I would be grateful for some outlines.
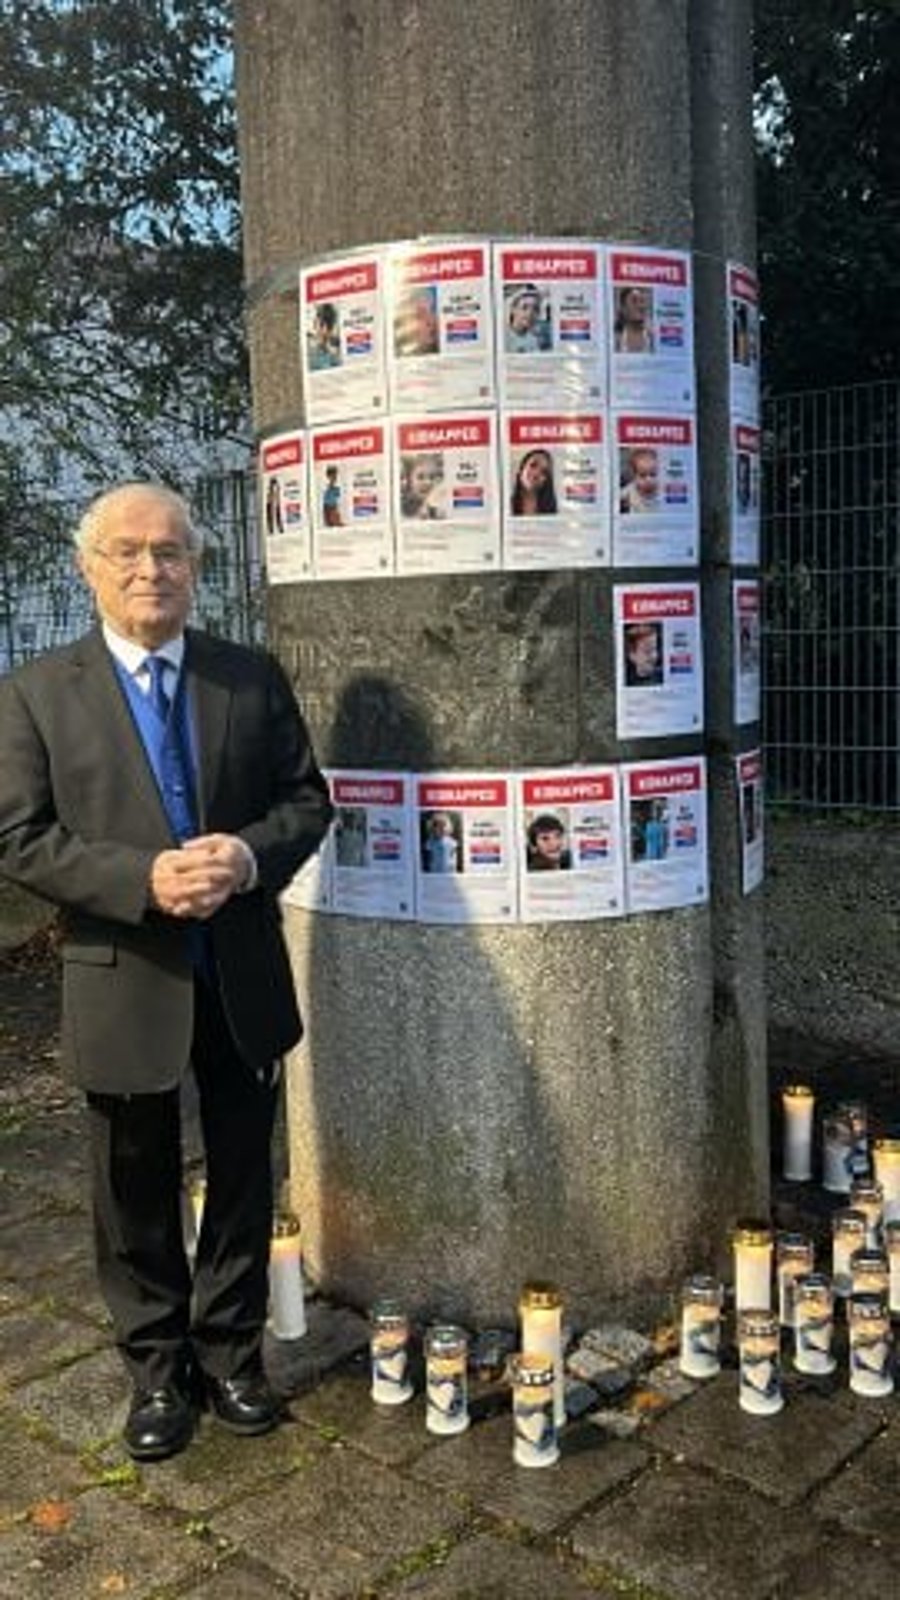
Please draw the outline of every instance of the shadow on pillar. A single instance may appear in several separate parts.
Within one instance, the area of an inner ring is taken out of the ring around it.
[[[565,1182],[562,1138],[534,1067],[524,1019],[529,1003],[508,993],[491,953],[522,930],[422,924],[329,916],[315,918],[312,949],[307,1096],[309,1155],[318,1176],[306,1206],[319,1214],[311,1229],[312,1270],[324,1291],[364,1306],[378,1293],[399,1292],[416,1312],[479,1321],[512,1319],[519,1287],[526,1276],[553,1274]],[[329,765],[375,769],[433,771],[433,736],[418,706],[396,684],[375,675],[355,678],[341,697],[327,751]]]

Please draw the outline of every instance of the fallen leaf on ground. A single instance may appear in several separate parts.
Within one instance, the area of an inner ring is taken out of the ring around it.
[[[34,1527],[48,1533],[59,1533],[70,1523],[74,1513],[74,1508],[70,1502],[48,1499],[37,1503],[30,1508],[29,1519]]]

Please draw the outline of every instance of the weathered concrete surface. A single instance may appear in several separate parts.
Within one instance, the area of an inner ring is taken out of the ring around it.
[[[291,1068],[292,1181],[312,1267],[328,1292],[363,1306],[376,1290],[395,1288],[420,1310],[507,1318],[528,1273],[557,1276],[577,1308],[659,1310],[688,1264],[723,1257],[728,1222],[767,1199],[760,897],[741,898],[732,764],[730,599],[724,540],[727,478],[724,259],[754,259],[748,5],[714,0],[575,0],[564,6],[517,0],[476,7],[459,0],[377,0],[336,10],[327,0],[248,0],[237,6],[237,49],[249,319],[256,424],[262,434],[302,419],[296,315],[296,266],[323,251],[421,233],[542,233],[661,242],[698,251],[697,361],[700,387],[713,900],[710,908],[565,927],[461,930],[289,916],[288,925],[310,1033]],[[271,635],[304,700],[322,757],[333,764],[427,769],[546,766],[679,755],[698,741],[616,742],[612,685],[611,586],[622,574],[602,571],[279,586],[270,596]]]
[[[890,823],[853,825],[846,821],[779,814],[767,826],[766,939],[767,981],[772,1023],[800,1035],[842,1044],[850,1051],[900,1054],[900,830]]]

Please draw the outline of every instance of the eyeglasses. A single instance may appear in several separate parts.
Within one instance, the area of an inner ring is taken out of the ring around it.
[[[191,552],[182,545],[159,545],[149,544],[133,545],[125,544],[109,547],[93,544],[90,548],[90,553],[100,555],[116,570],[124,572],[136,570],[144,558],[148,557],[154,566],[162,570],[174,573],[184,570],[192,560]]]

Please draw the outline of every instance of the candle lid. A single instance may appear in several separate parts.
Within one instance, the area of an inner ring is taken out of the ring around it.
[[[839,1227],[848,1228],[854,1231],[865,1232],[867,1225],[867,1219],[863,1211],[852,1208],[844,1208],[833,1213],[832,1220],[833,1231]]]
[[[830,1291],[832,1287],[831,1280],[828,1275],[822,1272],[809,1272],[798,1277],[794,1282],[794,1292],[798,1297],[817,1296]]]
[[[735,1225],[732,1236],[734,1244],[753,1246],[766,1246],[772,1244],[772,1231],[768,1222],[756,1219],[741,1219]]]
[[[738,1323],[740,1334],[749,1337],[763,1336],[770,1334],[778,1329],[778,1319],[774,1312],[765,1307],[743,1309],[739,1314]]]
[[[851,1269],[856,1269],[862,1271],[888,1270],[887,1258],[884,1252],[878,1249],[866,1247],[853,1251],[850,1258]]]
[[[878,1180],[859,1177],[852,1181],[850,1193],[851,1207],[858,1200],[864,1199],[875,1200],[882,1200],[884,1196],[883,1186]]]
[[[803,1084],[791,1084],[785,1086],[783,1090],[783,1095],[793,1097],[814,1099],[814,1091],[810,1086]]]
[[[467,1336],[465,1330],[457,1325],[446,1324],[432,1326],[427,1332],[427,1343],[430,1350],[437,1355],[446,1354],[454,1354],[467,1345]]]
[[[724,1297],[723,1285],[720,1280],[709,1274],[695,1273],[685,1280],[683,1286],[683,1294],[693,1296],[703,1300],[721,1304]]]
[[[381,1325],[405,1325],[408,1319],[406,1311],[402,1303],[396,1298],[385,1296],[375,1301],[371,1308],[370,1315],[371,1320]]]
[[[279,1214],[273,1219],[273,1238],[284,1238],[296,1236],[300,1233],[300,1221],[294,1213],[284,1212]]]
[[[873,1144],[873,1149],[876,1153],[885,1154],[900,1155],[900,1137],[892,1136],[881,1136],[874,1139]]]
[[[786,1231],[779,1233],[776,1241],[778,1253],[805,1252],[812,1249],[812,1241],[806,1236],[798,1232]]]
[[[849,1302],[849,1313],[852,1318],[857,1318],[861,1320],[870,1320],[883,1319],[887,1313],[884,1294],[875,1292],[867,1292],[851,1295]]]
[[[525,1284],[521,1292],[520,1309],[559,1309],[562,1305],[562,1297],[558,1287],[548,1282],[534,1280]]]
[[[552,1384],[554,1375],[554,1366],[552,1361],[542,1354],[518,1352],[512,1358],[512,1375],[514,1384],[529,1387],[544,1387]]]

